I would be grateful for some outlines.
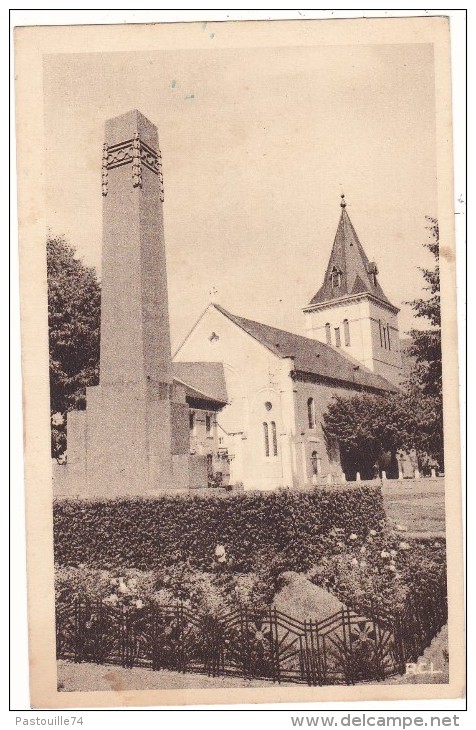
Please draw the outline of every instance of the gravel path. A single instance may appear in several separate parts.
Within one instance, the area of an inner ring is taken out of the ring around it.
[[[132,669],[126,669],[118,666],[87,663],[76,664],[71,662],[60,660],[57,665],[58,690],[66,692],[71,691],[112,691],[135,690],[176,689],[186,689],[270,687],[274,683],[263,680],[248,681],[238,677],[210,677],[206,675],[192,673],[186,674],[165,670],[153,671],[147,668],[136,667]]]

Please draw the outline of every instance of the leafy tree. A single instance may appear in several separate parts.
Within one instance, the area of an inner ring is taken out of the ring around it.
[[[426,329],[412,329],[409,333],[412,341],[405,351],[414,361],[405,389],[409,400],[418,416],[422,427],[420,449],[437,460],[442,468],[444,461],[443,424],[442,376],[441,323],[439,253],[439,227],[436,218],[427,217],[427,229],[430,234],[429,241],[424,245],[430,252],[435,260],[434,268],[420,268],[426,284],[424,289],[429,295],[406,303],[411,305],[416,317],[426,319],[430,326]]]
[[[407,349],[408,355],[413,358],[414,362],[407,387],[413,391],[419,391],[428,396],[442,397],[442,370],[441,337],[440,282],[439,259],[439,229],[437,220],[433,218],[427,218],[429,223],[427,227],[431,236],[429,242],[424,245],[435,258],[435,265],[434,269],[420,268],[426,283],[423,290],[429,292],[429,297],[416,299],[405,303],[411,305],[416,317],[428,320],[431,327],[423,330],[413,329],[409,332],[412,340]]]
[[[350,398],[335,396],[323,416],[325,433],[327,437],[338,441],[342,463],[345,471],[351,474],[359,471],[364,479],[373,476],[374,465],[378,464],[387,471],[392,468],[392,458],[398,450],[410,451],[415,449],[420,468],[429,467],[429,460],[442,464],[443,443],[442,432],[442,412],[435,397],[420,394],[416,400],[413,394],[404,391],[400,393],[386,395],[358,394]]]
[[[362,393],[349,397],[335,396],[323,416],[326,437],[338,442],[343,469],[348,476],[358,471],[364,479],[372,477],[375,464],[379,463],[387,452],[394,453],[401,447],[403,434],[407,428],[406,415],[402,410],[400,400],[390,395],[384,396]]]
[[[52,435],[52,456],[58,459],[63,456],[66,446],[66,412],[72,410],[85,408],[85,386],[97,384],[99,380],[100,312],[100,286],[93,268],[85,266],[77,256],[73,247],[61,236],[48,236],[47,246],[48,310],[50,378],[50,400]]]

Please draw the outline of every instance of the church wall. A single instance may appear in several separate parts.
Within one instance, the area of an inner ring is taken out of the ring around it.
[[[305,313],[307,336],[327,344],[326,324],[330,324],[331,340],[331,345],[343,353],[349,355],[368,367],[371,360],[372,346],[372,340],[369,328],[369,302],[363,299],[351,302],[336,303],[331,307],[326,307]],[[349,346],[346,343],[345,328],[344,323],[347,319],[350,342]],[[339,328],[341,345],[337,348],[335,328]]]
[[[363,299],[351,302],[336,303],[305,313],[307,334],[308,336],[327,344],[326,323],[330,324],[332,346],[344,354],[353,357],[369,369],[396,384],[400,382],[401,358],[399,342],[398,317],[388,309],[369,299]],[[386,346],[387,341],[383,336],[383,328],[388,326],[390,333],[390,347]],[[350,345],[346,345],[344,320],[348,321]],[[341,346],[336,348],[335,327],[339,327]]]
[[[292,408],[292,382],[288,375],[293,363],[277,357],[212,306],[210,306],[173,358],[178,361],[212,361],[223,362],[229,403],[217,416],[219,448],[227,448],[232,459],[230,465],[230,483],[244,483],[245,488],[269,489],[288,485],[292,477],[290,449],[289,416],[283,417],[284,412],[288,413],[290,400]],[[269,444],[267,454],[264,423],[267,423]],[[284,409],[282,405],[282,398],[287,398],[289,404]],[[284,379],[283,366],[287,374]]]
[[[312,484],[313,468],[312,457],[313,451],[317,452],[317,481],[324,479],[331,473],[334,482],[340,481],[342,472],[338,450],[327,444],[323,432],[323,415],[335,395],[343,397],[351,397],[356,391],[342,387],[335,387],[320,383],[310,383],[297,381],[294,385],[296,390],[296,408],[298,429],[297,438],[297,449],[299,457],[298,461],[300,468],[299,472],[300,480],[305,484]],[[314,399],[315,426],[310,429],[308,418],[308,398]]]
[[[398,324],[398,316],[389,311],[388,309],[380,306],[374,302],[370,302],[370,315],[372,338],[372,344],[374,363],[373,370],[395,384],[399,384],[402,371],[402,364]],[[383,335],[383,327],[388,327],[390,334],[390,343]]]
[[[294,382],[289,373],[294,369],[294,363],[292,358],[283,358],[281,361],[281,385],[280,389],[281,397],[281,415],[283,427],[281,437],[281,454],[283,477],[283,486],[297,487],[300,484],[299,477],[297,451],[296,446],[297,422],[296,399],[296,387]]]
[[[192,361],[223,361],[230,404],[217,414],[219,448],[227,448],[232,458],[230,465],[230,483],[243,482],[246,489],[264,489],[289,486],[298,487],[324,481],[331,475],[333,483],[341,483],[342,473],[338,447],[326,443],[322,427],[324,413],[335,395],[350,397],[358,391],[347,387],[338,387],[321,383],[305,382],[289,377],[293,367],[292,358],[278,358],[215,309],[210,307],[175,356],[175,360]],[[310,429],[308,421],[308,398],[314,399],[315,424]],[[369,325],[365,335],[370,342],[371,330]],[[313,478],[314,467],[319,473]],[[267,424],[267,439],[264,424]],[[347,311],[350,320],[350,307]]]

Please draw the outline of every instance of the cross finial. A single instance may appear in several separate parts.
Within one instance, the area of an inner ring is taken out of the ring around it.
[[[341,201],[340,205],[343,210],[346,206],[345,198],[345,194],[343,192],[340,197],[341,197]]]
[[[216,287],[214,286],[213,285],[209,292],[210,300],[213,304],[214,303],[217,301],[218,291]]]

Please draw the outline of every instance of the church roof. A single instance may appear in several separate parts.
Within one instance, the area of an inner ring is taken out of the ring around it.
[[[397,310],[390,302],[384,293],[377,279],[378,270],[375,263],[369,261],[361,244],[347,212],[344,196],[341,196],[342,200],[341,205],[342,210],[323,284],[319,290],[311,300],[308,307],[318,304],[329,303],[341,298],[365,293],[369,294]]]
[[[222,407],[227,404],[228,400],[223,365],[221,362],[173,362],[173,375],[174,379],[184,385],[188,396],[200,400],[205,400],[210,401]]]
[[[292,333],[232,314],[221,306],[215,303],[215,308],[277,356],[281,358],[292,357],[296,371],[313,375],[350,385],[383,391],[397,391],[398,389],[384,378],[374,373],[348,355],[341,354],[336,349],[317,340]]]

